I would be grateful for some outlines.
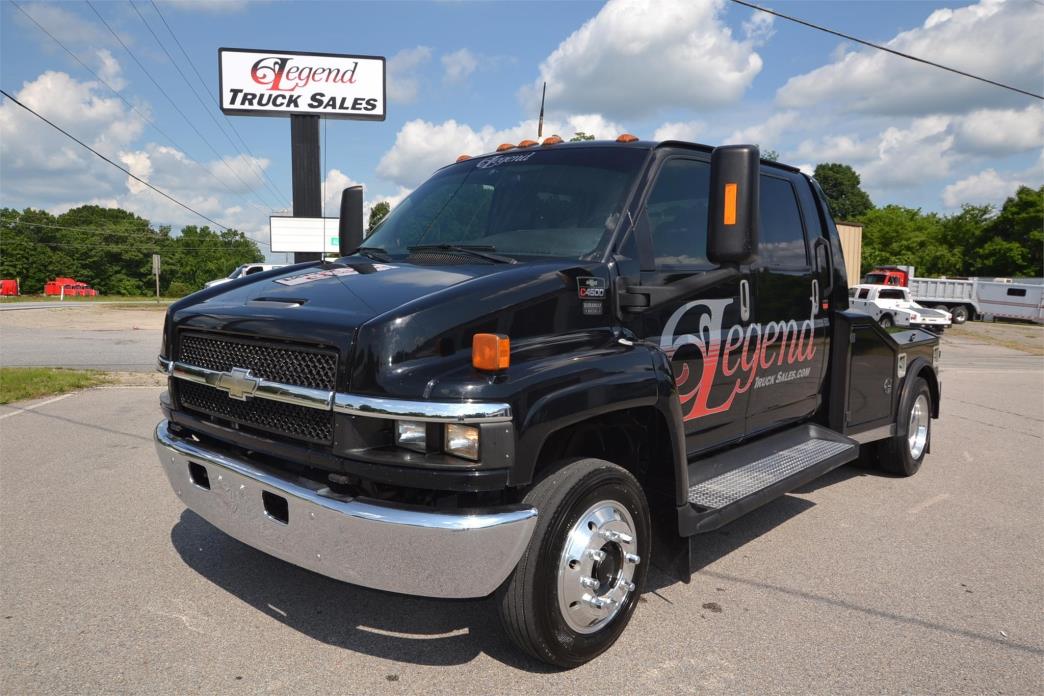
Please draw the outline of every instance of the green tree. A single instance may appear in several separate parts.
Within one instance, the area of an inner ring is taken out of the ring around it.
[[[816,166],[814,176],[822,188],[828,200],[833,217],[837,220],[855,220],[874,208],[874,205],[866,192],[861,189],[859,175],[850,165],[836,163],[824,163]]]
[[[1035,190],[1021,185],[1016,193],[1005,201],[996,217],[984,229],[984,243],[977,260],[975,271],[977,275],[1020,276],[1039,277],[1044,275],[1044,185]]]
[[[367,236],[371,233],[380,222],[387,216],[390,211],[390,204],[386,201],[380,201],[371,208],[367,229]]]
[[[127,211],[96,206],[81,206],[56,216],[40,210],[0,208],[0,277],[20,279],[24,293],[40,293],[48,280],[61,276],[73,277],[90,284],[102,294],[149,295],[155,290],[150,265],[152,254],[159,253],[163,257],[162,292],[176,281],[194,290],[200,288],[205,281],[226,275],[241,263],[262,261],[263,256],[255,243],[236,230],[217,233],[206,228],[186,227],[178,237],[172,236],[169,227],[155,227],[147,220]]]
[[[947,254],[942,244],[942,220],[934,213],[924,214],[921,210],[894,205],[889,205],[869,211],[861,219],[863,230],[862,273],[866,272],[874,266],[899,264],[916,266],[920,275],[955,274],[959,265],[959,252]]]
[[[764,160],[771,161],[775,162],[779,160],[780,155],[779,152],[773,149],[766,149],[761,152],[761,158]]]
[[[595,135],[588,134],[582,131],[577,131],[579,132],[575,132],[574,136],[569,139],[569,142],[573,142],[592,141],[596,139]]]

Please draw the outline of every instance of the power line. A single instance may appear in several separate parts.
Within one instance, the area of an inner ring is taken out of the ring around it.
[[[235,178],[242,184],[247,191],[251,191],[264,207],[273,208],[259,197],[251,188],[235,171],[197,127],[184,113],[173,99],[144,66],[138,58],[98,11],[90,0],[86,0],[86,3],[103,24],[126,51],[146,76],[163,95],[177,112]]]
[[[191,92],[206,114],[233,148],[237,154],[242,157],[246,156],[222,127],[194,86],[188,79],[184,72],[175,60],[133,1],[129,0],[129,4],[138,16],[184,82],[189,88]],[[262,187],[267,185],[264,179],[258,175],[253,161],[247,161]],[[279,194],[275,194],[278,203]]]
[[[177,149],[186,154],[188,150],[180,144],[149,117],[138,109],[118,90],[105,80],[74,53],[69,48],[42,25],[15,1],[10,0],[12,5],[24,15],[39,29],[56,43],[82,67],[115,95],[136,114],[140,117]],[[230,195],[236,195],[221,178],[217,177],[214,173],[197,160],[187,156],[187,160],[204,172],[213,180],[223,186]]]
[[[181,207],[225,230],[230,228],[199,212],[124,168],[88,145],[21,102],[1,88],[0,93],[14,103],[35,116],[94,154],[98,157],[159,194]]]
[[[150,0],[150,3],[195,74],[205,94],[209,93],[214,96],[215,103],[220,111],[220,100],[210,89],[197,68],[194,62],[161,12],[158,6],[154,1]],[[284,199],[290,202],[290,197],[280,191],[266,171],[258,166],[255,167],[264,178],[269,189],[275,194],[277,199]],[[222,112],[223,118],[249,156],[256,160],[255,156],[229,117]]]
[[[825,27],[754,4],[745,0],[732,0],[732,2],[818,30],[873,48],[950,72],[1038,99],[1044,100],[1044,95],[1038,94],[938,63],[899,51]]]

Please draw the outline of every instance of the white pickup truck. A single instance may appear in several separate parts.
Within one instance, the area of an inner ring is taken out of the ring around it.
[[[860,284],[850,287],[850,308],[868,314],[876,319],[885,328],[896,326],[925,329],[939,333],[951,325],[951,314],[944,310],[926,308],[913,301],[907,288],[883,285]]]

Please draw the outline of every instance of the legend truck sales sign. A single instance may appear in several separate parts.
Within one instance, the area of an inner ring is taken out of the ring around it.
[[[286,116],[294,114],[358,120],[384,120],[386,98],[385,61],[383,57],[246,49],[220,48],[219,53],[219,73],[221,108],[225,114],[235,115]]]

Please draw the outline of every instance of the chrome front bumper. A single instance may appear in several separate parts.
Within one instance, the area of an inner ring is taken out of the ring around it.
[[[514,569],[531,537],[536,522],[537,510],[520,505],[481,510],[449,510],[442,512],[363,499],[323,495],[321,485],[302,479],[292,480],[241,458],[220,453],[168,431],[168,421],[161,421],[154,434],[157,453],[174,490],[187,507],[230,536],[278,558],[332,578],[367,587],[413,595],[450,598],[482,597],[494,591]]]

